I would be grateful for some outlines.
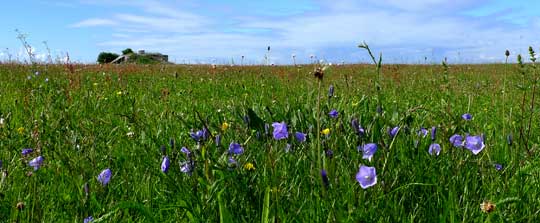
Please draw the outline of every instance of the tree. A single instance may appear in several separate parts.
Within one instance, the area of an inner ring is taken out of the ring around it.
[[[121,54],[125,55],[129,54],[133,54],[134,52],[131,48],[127,48],[121,52],[123,53]]]
[[[105,63],[109,63],[113,61],[115,59],[119,57],[119,55],[114,53],[108,52],[102,52],[98,55],[97,62],[101,64]]]

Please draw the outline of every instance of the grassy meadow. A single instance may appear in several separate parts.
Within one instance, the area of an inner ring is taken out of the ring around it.
[[[94,222],[540,222],[540,134],[537,85],[538,69],[532,63],[520,65],[513,63],[476,65],[382,65],[380,77],[375,65],[348,65],[332,66],[314,76],[317,64],[297,66],[207,66],[197,65],[40,65],[0,64],[0,158],[1,162],[0,197],[0,222],[83,222],[91,216]],[[376,168],[376,182],[363,186],[357,176],[361,166]],[[484,145],[476,155],[467,147],[469,135],[481,138]],[[371,159],[363,159],[362,145],[376,143],[377,150]],[[286,123],[286,138],[275,139],[273,123]],[[455,134],[461,135],[464,141],[460,146],[449,140]],[[433,143],[440,144],[440,154],[428,152]],[[296,132],[307,134],[305,141],[296,139]],[[471,114],[472,120],[463,119],[462,114]],[[110,178],[100,173],[110,169]]]

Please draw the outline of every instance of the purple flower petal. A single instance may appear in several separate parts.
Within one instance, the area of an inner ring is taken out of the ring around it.
[[[484,148],[485,146],[482,136],[467,136],[465,140],[465,148],[469,150],[475,155],[476,155],[481,152]]]
[[[296,140],[299,142],[305,142],[306,140],[306,134],[301,132],[296,132],[295,135]]]
[[[463,137],[461,135],[457,134],[456,134],[452,136],[451,136],[449,140],[451,144],[455,147],[459,148],[463,147]]]
[[[33,152],[33,149],[31,148],[26,148],[22,150],[22,155],[24,156],[28,155]]]
[[[337,111],[338,110],[333,109],[329,112],[329,116],[332,118],[337,118],[339,114]]]
[[[466,113],[461,116],[464,120],[468,121],[472,119],[472,115],[468,113]]]
[[[242,154],[244,152],[244,148],[239,144],[237,143],[231,142],[229,148],[229,154],[233,154],[238,155]]]
[[[29,162],[29,166],[33,167],[35,171],[39,169],[43,163],[44,159],[42,156],[39,156],[35,158],[30,161]]]
[[[388,134],[389,134],[391,138],[394,138],[397,134],[400,128],[398,127],[400,126],[397,126],[393,128],[388,130]]]
[[[434,155],[438,156],[440,154],[441,148],[439,144],[435,143],[434,143],[429,146],[429,150],[428,151],[430,155]]]
[[[85,223],[89,223],[94,221],[94,218],[91,216],[87,216],[89,217],[85,218],[83,222]]]
[[[284,121],[280,123],[276,122],[272,124],[272,125],[274,129],[273,134],[274,139],[279,140],[288,138],[288,133],[287,126]]]
[[[169,160],[168,156],[165,156],[162,161],[161,167],[161,171],[164,173],[167,173],[169,169],[170,165],[170,158]]]
[[[364,189],[368,188],[376,184],[377,180],[376,169],[373,167],[364,166],[360,166],[359,171],[356,175],[356,179],[360,184],[360,186]]]
[[[363,146],[359,146],[358,149],[359,151],[360,149],[363,153],[363,157],[361,158],[371,161],[373,156],[377,150],[377,144],[373,143],[368,143]]]
[[[107,168],[100,173],[97,178],[100,183],[104,186],[108,184],[112,176],[112,174],[111,170]]]

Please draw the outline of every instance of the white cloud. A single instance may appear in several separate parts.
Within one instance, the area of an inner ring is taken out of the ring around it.
[[[88,27],[105,26],[113,26],[118,25],[118,22],[115,21],[111,19],[97,18],[89,18],[74,24],[70,26],[76,28]]]
[[[459,60],[500,61],[498,55],[506,49],[517,51],[521,44],[516,44],[522,35],[524,43],[534,44],[534,37],[540,35],[538,30],[502,23],[490,16],[476,18],[459,15],[459,11],[487,2],[483,0],[473,2],[465,0],[448,1],[442,0],[419,0],[405,1],[395,0],[383,1],[367,0],[359,3],[351,0],[336,1],[317,0],[322,9],[288,17],[253,17],[231,16],[226,24],[210,14],[198,14],[179,9],[178,5],[168,4],[155,1],[117,1],[116,4],[127,5],[141,9],[144,13],[121,13],[113,14],[110,19],[86,19],[72,26],[75,27],[106,26],[112,27],[114,32],[111,36],[118,39],[103,40],[97,44],[102,47],[111,47],[119,49],[127,47],[156,50],[170,54],[172,58],[199,58],[206,61],[216,57],[228,62],[231,57],[244,55],[259,62],[264,56],[266,46],[272,45],[272,59],[282,63],[290,63],[291,52],[296,52],[298,62],[305,62],[311,53],[332,60],[356,61],[363,52],[356,48],[357,44],[365,40],[388,58],[423,58],[435,52],[441,58],[445,56]],[[533,20],[531,24],[539,24],[537,20]],[[335,52],[343,53],[337,56]],[[101,1],[92,1],[97,4]]]

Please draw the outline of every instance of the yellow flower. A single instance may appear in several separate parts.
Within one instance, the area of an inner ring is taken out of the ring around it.
[[[25,128],[24,127],[20,127],[16,130],[21,134],[23,134],[25,130]]]
[[[221,126],[221,130],[224,131],[225,131],[229,128],[229,124],[227,122],[223,122]]]
[[[243,168],[246,170],[251,171],[251,170],[255,170],[255,168],[253,164],[249,162],[245,164]]]
[[[330,133],[330,129],[328,128],[325,129],[320,132],[325,135],[329,135]]]
[[[117,94],[118,95],[122,95],[122,91],[118,91]]]

